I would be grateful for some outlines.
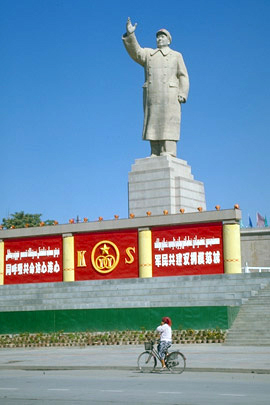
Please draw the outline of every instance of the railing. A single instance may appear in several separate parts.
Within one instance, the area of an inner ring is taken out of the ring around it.
[[[260,272],[258,273],[265,272],[270,272],[270,267],[249,267],[247,263],[246,263],[245,267],[242,267],[242,273],[255,273]]]

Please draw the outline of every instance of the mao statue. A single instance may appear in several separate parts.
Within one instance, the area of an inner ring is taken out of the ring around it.
[[[169,48],[173,38],[166,29],[160,29],[156,34],[157,49],[141,48],[135,36],[135,31],[137,24],[132,25],[129,17],[126,24],[126,32],[122,37],[126,50],[133,60],[144,67],[145,77],[145,82],[143,86],[143,103],[144,111],[143,140],[150,140],[151,150],[151,156],[155,156],[170,155],[176,157],[176,145],[180,137],[181,104],[186,102],[188,96],[189,86],[189,80],[187,70],[181,53],[175,51]]]

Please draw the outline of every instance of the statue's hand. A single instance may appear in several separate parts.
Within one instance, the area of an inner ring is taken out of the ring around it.
[[[178,96],[178,99],[179,103],[185,103],[186,101],[186,99],[184,97],[180,96]]]
[[[135,31],[137,24],[136,22],[133,26],[130,19],[130,17],[128,17],[126,25],[126,31],[129,36],[131,34]]]

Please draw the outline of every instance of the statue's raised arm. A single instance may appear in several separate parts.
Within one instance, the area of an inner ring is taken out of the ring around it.
[[[129,35],[133,33],[134,32],[135,32],[137,25],[137,24],[136,22],[133,26],[130,19],[130,17],[128,17],[126,25],[126,31],[127,35]]]

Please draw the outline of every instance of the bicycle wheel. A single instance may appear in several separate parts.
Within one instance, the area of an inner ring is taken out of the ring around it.
[[[142,372],[149,372],[153,371],[156,366],[157,362],[156,359],[153,354],[149,351],[145,351],[139,355],[137,362],[139,370]]]
[[[172,352],[168,355],[166,364],[168,369],[173,373],[177,373],[181,374],[184,370],[186,366],[186,360],[185,356],[182,353],[178,352]]]

